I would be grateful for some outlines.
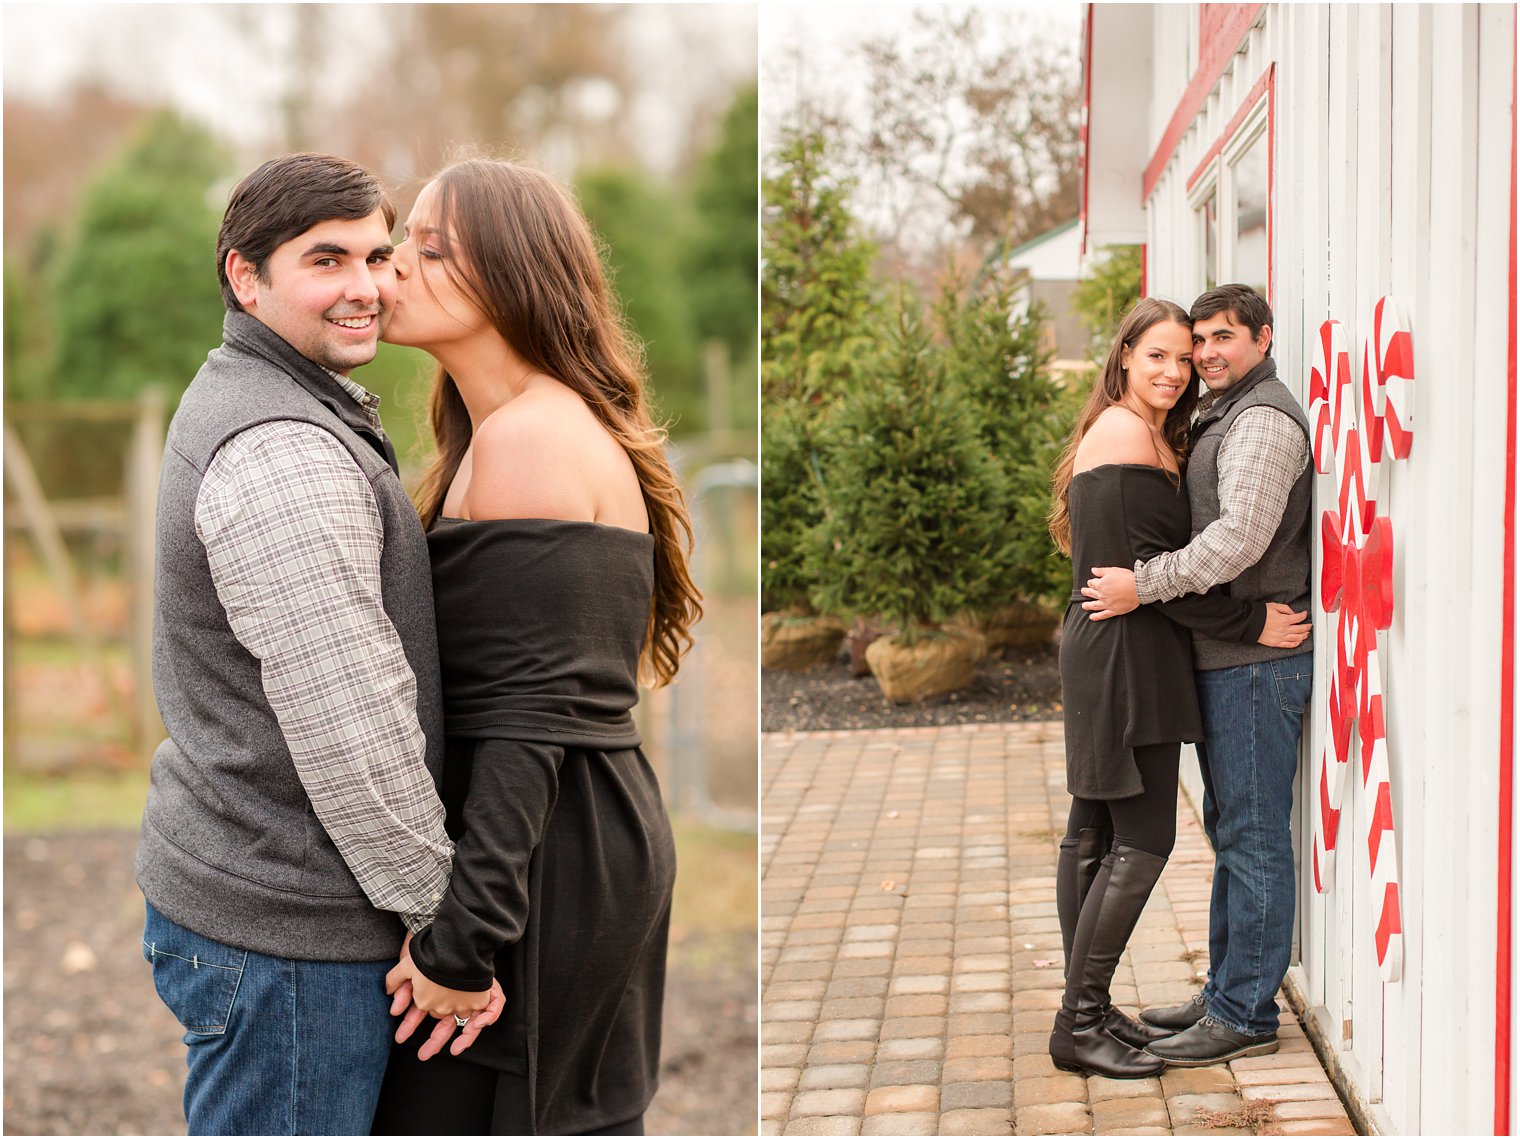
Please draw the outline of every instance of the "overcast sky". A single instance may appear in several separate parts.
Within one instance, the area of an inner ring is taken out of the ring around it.
[[[889,1],[872,4],[842,3],[767,3],[761,8],[761,38],[762,139],[768,148],[778,127],[787,120],[802,92],[850,118],[863,107],[867,73],[859,47],[863,40],[882,36],[905,37],[912,31],[914,10],[963,12],[970,4],[930,4]],[[1083,4],[1052,0],[1041,3],[1000,3],[983,6],[1026,13],[1028,32],[1076,44],[1081,31]]]
[[[4,5],[4,88],[7,94],[49,100],[85,79],[97,81],[111,90],[148,102],[169,102],[208,123],[236,143],[252,146],[274,129],[293,54],[289,49],[295,26],[290,4],[75,4],[55,2]],[[685,141],[677,136],[687,116],[659,115],[661,106],[731,88],[756,76],[755,9],[751,5],[642,5],[629,31],[631,53],[650,64],[632,68],[643,88],[635,110],[648,164],[659,170],[680,159]],[[318,94],[341,89],[382,53],[390,4],[345,4],[344,39],[323,63]],[[229,14],[243,19],[242,31],[232,31]]]

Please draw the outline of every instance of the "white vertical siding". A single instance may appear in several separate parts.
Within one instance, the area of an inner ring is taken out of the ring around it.
[[[1306,402],[1302,362],[1311,359],[1316,331],[1329,305],[1328,278],[1321,253],[1327,240],[1330,169],[1326,108],[1329,104],[1329,70],[1325,51],[1301,58],[1295,67],[1278,66],[1274,222],[1275,267],[1273,298],[1277,353],[1284,381]],[[1338,972],[1325,968],[1333,949],[1337,924],[1332,918],[1331,897],[1315,893],[1309,874],[1299,875],[1300,912],[1298,926],[1299,959],[1305,963],[1306,999],[1334,1011],[1329,1020],[1338,1027],[1344,1019]],[[1284,6],[1265,24],[1274,41],[1274,57],[1281,60],[1292,55],[1286,44],[1327,41],[1328,9],[1317,6]],[[1300,866],[1304,859],[1305,838],[1312,833],[1311,779],[1301,779],[1298,802]],[[1324,708],[1312,702],[1306,725],[1305,771],[1310,771],[1318,748]],[[1331,654],[1322,647],[1316,656],[1316,693],[1325,694]],[[1317,550],[1313,566],[1316,583],[1321,562]],[[1318,636],[1323,647],[1328,635],[1322,623]]]
[[[1473,434],[1472,466],[1477,476],[1472,508],[1473,543],[1468,576],[1471,591],[1465,608],[1470,640],[1472,722],[1471,751],[1483,776],[1471,791],[1476,806],[1466,844],[1469,858],[1484,860],[1484,872],[1471,881],[1469,908],[1480,920],[1468,925],[1475,935],[1468,944],[1467,964],[1474,976],[1495,977],[1497,870],[1495,843],[1499,781],[1499,708],[1509,695],[1500,689],[1504,632],[1498,619],[1503,550],[1505,442],[1504,431],[1508,362],[1506,327],[1510,313],[1508,216],[1510,200],[1509,174],[1514,144],[1513,108],[1516,9],[1512,4],[1475,6],[1476,141],[1471,181],[1463,190],[1475,194],[1474,257],[1461,269],[1472,274],[1473,418],[1483,426]],[[1491,985],[1482,1022],[1492,1041],[1495,1011]],[[1475,1112],[1467,1118],[1472,1130],[1491,1130],[1491,1117],[1477,1118]],[[1475,1067],[1485,1059],[1491,1073],[1492,1057],[1483,1057],[1476,1042],[1467,1049]]]
[[[1431,1020],[1434,1036],[1450,1032],[1450,1019],[1428,1000],[1422,979],[1431,969],[1445,967],[1422,933],[1429,927],[1427,866],[1432,863],[1432,843],[1443,829],[1426,804],[1426,781],[1435,773],[1418,759],[1424,750],[1415,739],[1421,698],[1418,683],[1402,665],[1410,656],[1408,631],[1420,597],[1401,583],[1410,582],[1410,550],[1418,548],[1419,534],[1409,525],[1401,537],[1396,523],[1394,577],[1402,608],[1385,639],[1390,651],[1389,688],[1385,705],[1390,746],[1390,764],[1402,827],[1400,854],[1405,882],[1405,983],[1385,989],[1390,1046],[1386,1051],[1384,1072],[1388,1114],[1407,1132],[1419,1131],[1422,1103],[1426,1006],[1438,1012]],[[1392,86],[1390,97],[1389,289],[1411,313],[1428,311],[1431,113],[1431,93],[1436,67],[1430,50],[1432,9],[1429,5],[1393,5],[1390,37]],[[1381,487],[1389,504],[1409,502],[1419,494],[1417,454],[1423,442],[1418,434],[1410,460],[1391,464]],[[1421,376],[1434,363],[1439,344],[1422,344],[1430,335],[1415,337]],[[1417,409],[1427,393],[1415,393]],[[1436,1102],[1450,1098],[1436,1089]]]
[[[1509,209],[1515,21],[1513,5],[1270,5],[1188,129],[1148,202],[1150,291],[1186,304],[1203,286],[1186,182],[1269,65],[1276,64],[1273,217],[1273,295],[1278,363],[1284,380],[1304,401],[1317,328],[1329,316],[1344,323],[1356,379],[1375,301],[1391,292],[1409,315],[1415,351],[1415,444],[1410,459],[1379,464],[1379,513],[1393,519],[1395,550],[1394,624],[1382,638],[1389,756],[1404,917],[1404,978],[1387,986],[1378,977],[1368,900],[1367,811],[1356,770],[1348,782],[1332,891],[1315,895],[1308,866],[1310,773],[1327,725],[1322,695],[1333,659],[1334,621],[1318,615],[1317,695],[1308,722],[1300,793],[1301,857],[1298,982],[1337,1050],[1339,1065],[1378,1129],[1391,1133],[1490,1133],[1493,1123],[1496,842],[1500,700],[1500,624],[1509,286]],[[1170,7],[1155,16],[1155,64],[1185,51],[1187,27]],[[1152,119],[1159,139],[1183,89],[1176,76],[1154,76]],[[1333,476],[1318,478],[1319,510],[1335,500]]]
[[[1151,75],[1151,115],[1147,151],[1147,158],[1155,152],[1193,72],[1194,59],[1193,55],[1198,17],[1195,6],[1190,4],[1158,4],[1152,10],[1155,31],[1151,47],[1155,65]]]
[[[1425,884],[1425,1002],[1443,1015],[1426,1017],[1428,1047],[1422,1067],[1424,1122],[1471,1133],[1491,1128],[1494,1008],[1495,814],[1497,782],[1496,575],[1499,547],[1493,536],[1503,519],[1493,433],[1504,421],[1490,412],[1504,388],[1497,374],[1479,375],[1479,337],[1503,338],[1497,326],[1476,324],[1478,244],[1508,230],[1497,216],[1478,218],[1478,10],[1471,6],[1433,8],[1429,51],[1438,63],[1431,101],[1428,292],[1417,328],[1430,330],[1416,345],[1418,375],[1425,377],[1415,404],[1428,427],[1414,445],[1430,443],[1426,461],[1440,464],[1438,477],[1419,489],[1407,578],[1427,603],[1407,631],[1404,697],[1419,699],[1412,741],[1428,764],[1424,800],[1429,854],[1420,869]],[[1489,1094],[1439,1105],[1445,1090],[1471,1081],[1485,1077]],[[1507,285],[1507,273],[1489,287]]]

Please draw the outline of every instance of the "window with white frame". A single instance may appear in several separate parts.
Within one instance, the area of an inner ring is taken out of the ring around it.
[[[1197,179],[1190,190],[1189,203],[1195,214],[1195,278],[1204,290],[1223,282],[1248,284],[1267,297],[1270,255],[1268,214],[1270,209],[1269,154],[1271,139],[1268,127],[1267,98],[1263,98]]]
[[[1197,279],[1203,282],[1199,291],[1211,289],[1219,283],[1218,271],[1219,253],[1219,217],[1217,176],[1209,179],[1202,198],[1195,203],[1197,221],[1199,261]]]

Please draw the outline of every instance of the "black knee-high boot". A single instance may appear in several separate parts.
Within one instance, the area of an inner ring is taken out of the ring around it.
[[[1069,968],[1073,939],[1083,903],[1098,873],[1112,841],[1112,832],[1105,829],[1082,828],[1075,838],[1062,839],[1058,861],[1056,894],[1059,920],[1062,936],[1064,965]]]
[[[1141,1078],[1157,1075],[1165,1064],[1110,1033],[1109,988],[1114,972],[1148,898],[1165,865],[1167,859],[1128,847],[1115,846],[1103,861],[1083,903],[1072,939],[1063,1003],[1050,1038],[1050,1055],[1058,1068],[1115,1078]]]
[[[1085,828],[1079,831],[1075,839],[1062,839],[1057,869],[1057,906],[1063,942],[1064,963],[1069,971],[1073,940],[1082,906],[1100,869],[1112,841],[1112,832],[1105,829]],[[1143,1049],[1149,1044],[1175,1035],[1171,1031],[1135,1021],[1111,1004],[1105,1012],[1105,1027],[1110,1034],[1135,1049]]]

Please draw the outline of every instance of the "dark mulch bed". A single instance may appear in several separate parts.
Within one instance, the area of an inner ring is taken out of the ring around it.
[[[180,1098],[185,1066],[181,1030],[154,993],[147,966],[141,956],[142,900],[131,878],[137,833],[113,831],[5,838],[4,843],[4,1118],[5,1134],[185,1134]],[[650,1135],[755,1133],[756,977],[753,935],[735,934],[684,947],[666,982],[661,1088],[645,1120]]]
[[[883,697],[873,676],[852,676],[843,659],[799,673],[762,669],[762,731],[882,728],[1005,722],[1057,720],[1062,718],[1061,689],[1056,647],[1038,651],[1010,649],[983,659],[970,688],[913,704],[894,704]]]

